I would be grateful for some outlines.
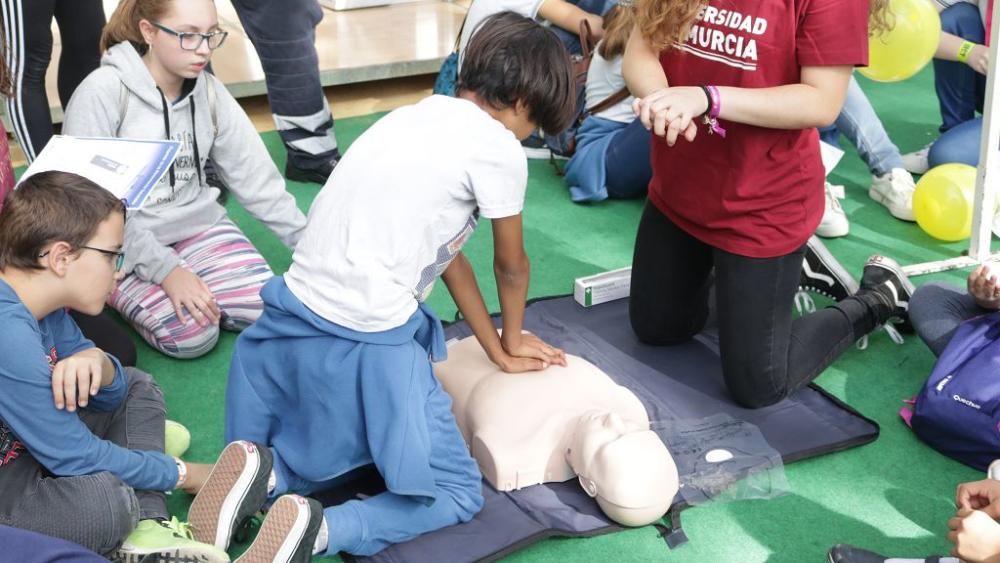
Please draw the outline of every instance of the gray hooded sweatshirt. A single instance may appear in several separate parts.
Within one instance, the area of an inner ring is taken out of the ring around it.
[[[227,213],[217,202],[218,190],[205,184],[204,162],[211,157],[220,178],[236,199],[249,213],[269,227],[289,248],[294,249],[306,222],[258,134],[246,114],[217,78],[206,72],[186,84],[181,98],[172,102],[164,98],[135,48],[127,41],[110,47],[102,59],[101,66],[87,77],[76,90],[66,110],[63,131],[66,135],[144,139],[172,139],[182,143],[174,164],[154,188],[142,209],[130,211],[125,234],[125,271],[158,285],[181,261],[171,245],[204,232],[218,223]],[[208,95],[208,88],[214,88],[214,123]]]

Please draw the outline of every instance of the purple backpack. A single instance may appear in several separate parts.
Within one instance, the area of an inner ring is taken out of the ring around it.
[[[937,361],[927,382],[915,399],[912,412],[900,411],[903,417],[921,439],[942,453],[977,469],[985,471],[993,460],[1000,458],[1000,311],[971,319],[961,324]]]

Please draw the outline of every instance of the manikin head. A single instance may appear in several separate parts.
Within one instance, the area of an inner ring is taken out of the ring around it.
[[[667,448],[655,433],[647,429],[631,426],[614,413],[597,411],[591,411],[579,416],[567,456],[568,462],[578,476],[579,482],[589,496],[594,497],[607,516],[624,526],[644,526],[657,520],[667,512],[679,488],[679,479],[676,466]]]

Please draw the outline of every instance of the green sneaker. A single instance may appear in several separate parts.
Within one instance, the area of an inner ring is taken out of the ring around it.
[[[176,421],[170,420],[165,420],[165,445],[164,449],[166,454],[180,459],[190,446],[191,437],[190,433],[186,427]]]
[[[175,517],[168,521],[147,519],[140,521],[135,529],[126,539],[116,555],[115,560],[125,563],[221,563],[230,561],[228,554],[212,545],[195,541],[188,524],[180,522]]]

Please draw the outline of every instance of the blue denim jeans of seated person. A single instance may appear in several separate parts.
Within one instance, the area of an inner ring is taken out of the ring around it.
[[[949,163],[961,163],[973,166],[978,166],[979,160],[983,120],[980,116],[956,126],[943,133],[931,146],[928,156],[929,167],[933,167]]]
[[[936,93],[938,98],[942,121],[940,128],[942,133],[974,118],[977,110],[982,111],[985,93],[986,77],[972,69],[967,63],[934,59],[933,63]],[[957,2],[940,13],[942,31],[978,44],[985,44],[986,33],[979,10],[976,5],[963,2]]]
[[[900,151],[889,137],[873,107],[853,75],[849,83],[844,105],[834,124],[820,129],[821,140],[834,146],[839,146],[839,137],[842,132],[856,149],[872,174],[879,176],[889,173],[892,169],[903,167]]]

